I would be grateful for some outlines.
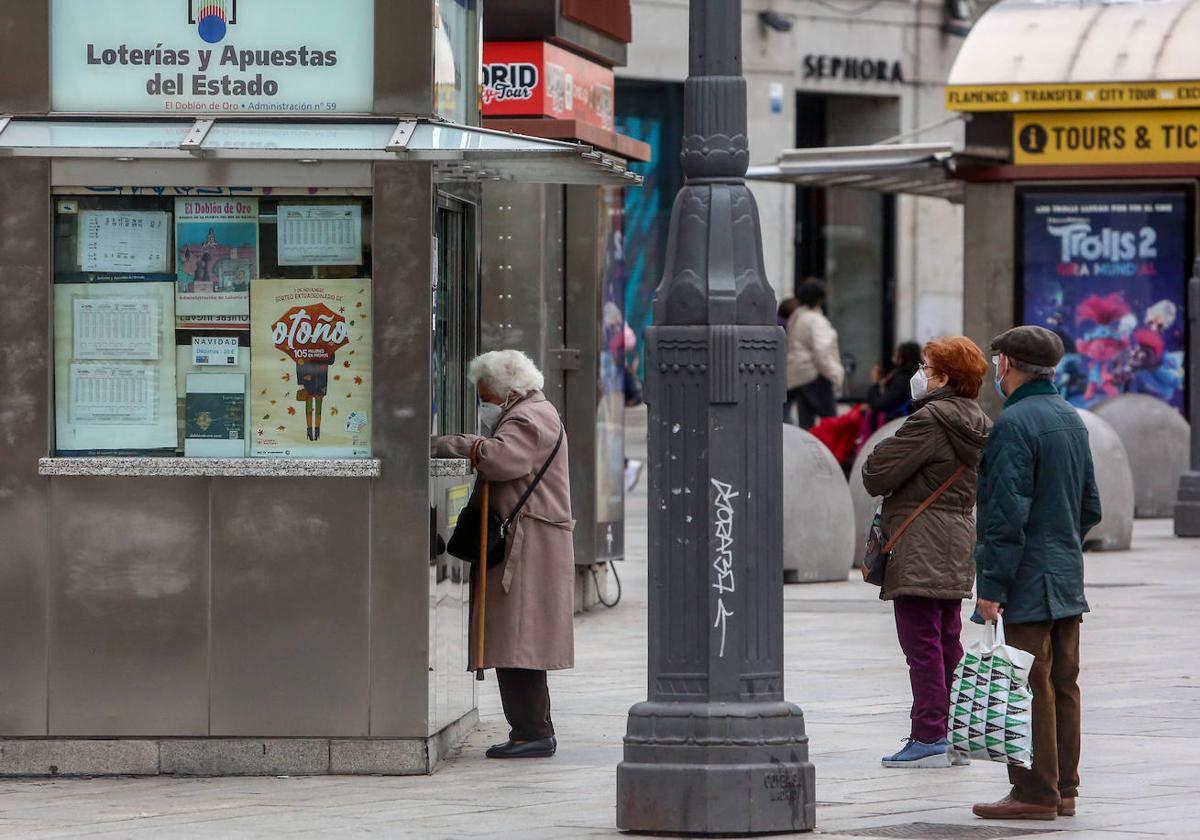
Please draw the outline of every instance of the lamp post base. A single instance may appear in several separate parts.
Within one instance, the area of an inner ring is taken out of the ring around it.
[[[1174,529],[1176,537],[1200,537],[1200,471],[1185,472],[1181,475],[1174,515]]]
[[[617,828],[630,831],[681,834],[760,834],[809,831],[815,827],[815,769],[808,759],[808,746],[801,709],[784,701],[727,703],[651,702],[638,703],[630,711],[623,761],[617,769]]]

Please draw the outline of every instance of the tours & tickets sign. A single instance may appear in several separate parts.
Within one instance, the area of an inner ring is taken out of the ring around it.
[[[51,0],[52,108],[58,112],[296,113],[369,112],[373,101],[373,0],[269,0]]]
[[[1021,165],[1151,164],[1156,163],[1200,163],[1200,110],[1162,110],[1158,111],[1115,111],[1044,113],[1018,113],[1013,117],[1013,147],[1014,163]]]

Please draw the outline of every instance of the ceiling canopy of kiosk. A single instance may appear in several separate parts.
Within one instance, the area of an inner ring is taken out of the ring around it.
[[[1044,85],[1091,83],[1118,85],[1125,83],[1200,80],[1200,51],[1196,50],[1195,37],[1200,31],[1200,0],[1085,0],[1065,3],[1052,0],[1002,0],[982,15],[962,45],[949,77],[948,86]],[[1126,102],[1123,107],[1142,107],[1144,103]]]
[[[507,180],[525,182],[612,185],[639,185],[642,178],[627,170],[624,161],[579,144],[535,138],[461,125],[424,120],[290,123],[205,119],[175,122],[32,119],[0,117],[0,155],[60,158],[284,160],[315,162],[329,160],[388,161],[403,160],[432,162],[441,181]]]

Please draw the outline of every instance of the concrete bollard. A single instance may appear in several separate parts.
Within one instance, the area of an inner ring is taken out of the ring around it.
[[[1160,518],[1173,516],[1181,474],[1186,470],[1190,441],[1190,426],[1178,411],[1159,399],[1143,394],[1124,394],[1105,400],[1091,411],[1112,426],[1125,448],[1133,478],[1136,518]]]
[[[1134,515],[1134,480],[1125,448],[1113,426],[1093,412],[1077,409],[1087,428],[1097,484],[1099,488],[1103,519],[1085,538],[1085,548],[1089,550],[1127,550],[1131,547]]]
[[[881,501],[881,497],[872,497],[865,489],[862,478],[862,469],[869,455],[880,442],[893,436],[907,418],[899,418],[889,422],[876,431],[866,442],[856,457],[849,478],[849,487],[852,500],[855,531],[855,551],[854,564],[856,568],[861,566],[862,554],[872,519]]]
[[[856,555],[854,509],[842,469],[829,449],[813,435],[789,424],[783,424],[783,498],[784,540],[783,563],[785,583],[802,583],[846,580]]]

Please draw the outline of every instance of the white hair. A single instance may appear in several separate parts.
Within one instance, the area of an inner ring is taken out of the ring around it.
[[[497,397],[504,398],[512,394],[523,397],[534,391],[542,390],[544,383],[544,377],[531,359],[519,350],[508,349],[483,353],[475,358],[469,363],[467,372],[468,380],[473,384],[480,384]]]

